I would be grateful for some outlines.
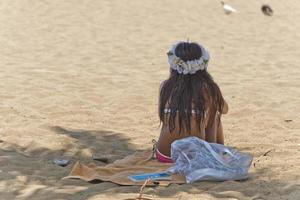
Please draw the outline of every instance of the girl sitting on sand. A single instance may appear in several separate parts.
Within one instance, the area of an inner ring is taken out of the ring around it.
[[[228,111],[228,106],[224,99],[218,86],[207,71],[207,67],[209,59],[209,53],[200,45],[196,43],[184,42],[179,42],[172,46],[167,54],[170,67],[170,77],[161,84],[159,103],[159,115],[162,127],[159,139],[156,148],[156,157],[161,162],[172,162],[170,157],[171,143],[176,140],[191,136],[195,136],[208,142],[224,144],[224,139],[221,121],[221,114],[226,114]]]

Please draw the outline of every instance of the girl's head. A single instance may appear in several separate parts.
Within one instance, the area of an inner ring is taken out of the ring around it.
[[[184,61],[186,62],[188,61],[195,60],[199,59],[202,55],[202,51],[200,45],[199,45],[196,43],[181,42],[174,46],[175,48],[175,52],[174,52],[176,56],[180,58]]]
[[[195,74],[197,71],[202,70],[206,70],[208,65],[209,58],[209,54],[203,47],[196,43],[183,42],[179,42],[172,46],[168,53],[168,59],[170,66],[170,68],[176,71],[180,74],[185,74],[183,75],[191,74]]]
[[[176,123],[178,123],[180,131],[184,130],[189,132],[191,129],[191,123],[192,115],[195,115],[197,125],[200,129],[204,121],[205,112],[209,107],[210,111],[210,117],[214,118],[217,111],[221,112],[224,102],[222,95],[219,88],[207,71],[207,69],[209,58],[209,53],[200,45],[196,43],[180,42],[174,45],[173,45],[168,53],[168,59],[170,66],[170,77],[163,83],[160,93],[160,97],[159,114],[161,122],[169,124],[170,131],[174,130],[176,126]],[[169,109],[170,113],[165,113],[165,109]],[[192,110],[197,111],[192,113]]]

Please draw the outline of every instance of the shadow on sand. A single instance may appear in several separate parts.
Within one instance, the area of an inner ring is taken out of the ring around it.
[[[2,185],[0,192],[0,199],[58,199],[85,199],[85,197],[94,195],[99,193],[119,186],[112,183],[105,183],[95,184],[87,183],[81,180],[72,179],[64,180],[60,180],[70,172],[74,163],[79,160],[83,163],[88,163],[93,162],[98,165],[105,165],[105,163],[92,160],[92,154],[109,156],[109,162],[125,157],[135,151],[134,145],[130,144],[130,139],[124,137],[124,134],[112,131],[100,130],[92,130],[72,129],[56,126],[50,128],[54,133],[67,136],[69,143],[63,146],[61,150],[53,150],[37,146],[34,142],[27,147],[22,147],[15,144],[10,144],[3,141],[0,144],[0,163],[1,167],[0,176],[0,181]],[[58,166],[53,163],[53,159],[58,157],[63,157],[71,160],[71,164],[65,167]]]
[[[78,160],[84,163],[94,162],[99,165],[104,165],[104,163],[93,161],[88,153],[94,153],[106,155],[110,155],[110,162],[123,157],[137,151],[134,146],[130,143],[130,139],[124,137],[124,134],[111,131],[99,130],[84,130],[72,129],[56,126],[50,128],[54,133],[65,135],[71,139],[71,143],[61,150],[55,151],[44,148],[31,148],[31,150],[14,145],[1,143],[0,153],[1,179],[2,189],[0,195],[0,199],[37,199],[41,200],[46,199],[70,199],[74,200],[96,198],[100,194],[112,195],[120,193],[139,193],[139,186],[120,186],[112,183],[104,182],[94,184],[75,179],[61,180],[62,177],[68,175],[74,163]],[[299,195],[300,186],[297,184],[271,180],[266,178],[272,169],[261,168],[256,168],[250,175],[249,180],[243,181],[209,182],[200,182],[192,184],[186,184],[180,185],[174,184],[168,187],[161,187],[145,188],[145,194],[159,196],[160,198],[189,199],[184,195],[196,195],[195,197],[205,194],[215,198],[230,199],[278,199],[284,195],[289,194],[288,198]],[[53,164],[52,159],[58,156],[68,157],[73,163],[66,167],[60,167]],[[283,199],[287,199],[286,195]],[[11,187],[12,183],[15,186]]]

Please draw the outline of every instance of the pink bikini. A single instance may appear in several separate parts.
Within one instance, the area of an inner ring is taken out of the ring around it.
[[[156,156],[155,156],[158,161],[164,163],[173,163],[172,159],[171,158],[171,157],[166,156],[160,152],[159,151],[157,147],[157,142],[154,138],[152,141],[153,145],[153,154],[154,152]]]
[[[160,150],[156,149],[156,157],[159,162],[166,163],[173,163],[173,162],[171,158],[171,157],[166,156],[164,155],[160,152],[158,151]]]

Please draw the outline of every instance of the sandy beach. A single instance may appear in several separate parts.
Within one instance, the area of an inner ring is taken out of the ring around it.
[[[158,101],[158,89],[161,81],[168,77],[169,67],[167,63],[166,52],[174,41],[190,39],[201,43],[209,50],[211,57],[209,71],[219,85],[230,108],[230,112],[222,117],[226,144],[253,155],[255,166],[251,165],[249,179],[245,181],[203,182],[165,187],[153,187],[145,189],[145,197],[153,199],[179,199],[183,200],[198,199],[242,199],[293,200],[300,199],[300,22],[300,2],[296,0],[268,0],[264,1],[256,0],[249,1],[227,0],[238,12],[225,16],[219,1],[205,0],[192,0],[184,2],[179,0],[148,1],[144,0],[87,0],[83,1],[77,0],[0,0],[0,200],[29,200],[70,199],[74,200],[125,199],[137,197],[139,190],[138,186],[120,186],[107,182],[95,184],[85,182],[81,180],[60,180],[70,172],[74,163],[79,160],[83,163],[90,163],[92,154],[104,154],[111,155],[111,162],[139,150],[152,148],[152,139],[157,139],[160,131],[157,109]],[[262,3],[269,3],[274,10],[274,16],[270,17],[264,16],[260,10]],[[60,167],[53,164],[52,160],[58,157],[71,159],[71,164],[66,167]]]

